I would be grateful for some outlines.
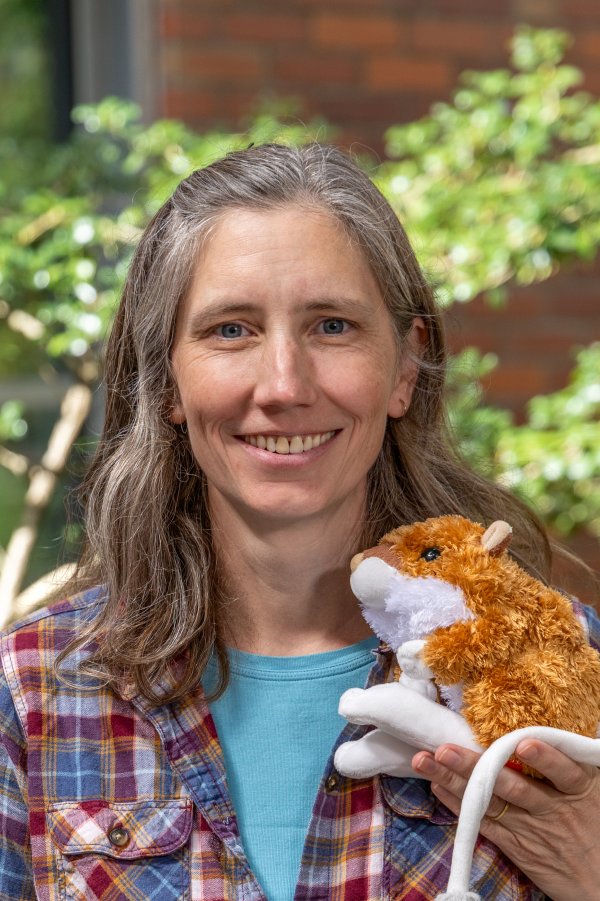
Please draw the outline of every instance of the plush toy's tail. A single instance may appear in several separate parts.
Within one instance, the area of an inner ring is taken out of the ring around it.
[[[506,762],[514,753],[517,746],[522,740],[530,738],[539,739],[556,748],[578,762],[600,766],[600,740],[549,727],[527,727],[509,733],[494,742],[483,754],[473,771],[467,785],[461,807],[447,891],[437,896],[436,901],[481,901],[479,894],[469,891],[469,886],[474,848],[480,824],[491,798],[497,776]]]

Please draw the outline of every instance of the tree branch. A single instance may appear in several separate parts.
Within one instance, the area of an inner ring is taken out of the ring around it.
[[[39,467],[33,467],[30,472],[30,482],[24,501],[24,509],[20,525],[13,532],[5,552],[0,579],[0,628],[10,621],[13,606],[26,574],[27,567],[38,533],[41,518],[50,501],[60,474],[66,466],[71,449],[81,430],[91,407],[92,393],[88,385],[76,384],[68,389],[62,402],[60,416],[51,433],[47,448]]]
[[[16,476],[26,475],[30,467],[30,461],[25,455],[12,451],[0,445],[0,465]]]

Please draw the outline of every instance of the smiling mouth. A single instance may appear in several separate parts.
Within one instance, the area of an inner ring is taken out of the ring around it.
[[[265,436],[260,434],[243,436],[243,441],[260,449],[279,454],[300,454],[319,447],[328,442],[336,433],[335,431],[328,431],[326,432],[303,436],[298,435],[290,436]]]

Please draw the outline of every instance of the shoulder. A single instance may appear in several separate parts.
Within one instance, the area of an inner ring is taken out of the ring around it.
[[[28,635],[48,636],[52,635],[55,641],[61,636],[72,634],[95,618],[105,602],[106,596],[103,586],[97,586],[72,597],[59,601],[41,609],[14,623],[0,634],[0,648],[3,652],[7,649],[17,646],[25,640]]]
[[[54,680],[54,663],[59,653],[79,634],[83,628],[95,619],[101,610],[106,597],[105,591],[101,586],[86,591],[69,599],[61,601],[39,610],[13,625],[0,635],[0,674],[3,686],[7,687],[15,700],[29,690],[47,685]]]
[[[575,614],[584,627],[589,643],[598,650],[600,650],[600,616],[597,610],[591,606],[582,604],[578,599],[572,598],[571,600]]]

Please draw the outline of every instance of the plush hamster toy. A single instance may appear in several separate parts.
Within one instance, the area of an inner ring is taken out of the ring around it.
[[[363,778],[379,773],[400,776],[415,776],[409,761],[417,750],[434,750],[443,742],[453,742],[478,751],[487,748],[473,772],[462,803],[448,892],[438,898],[469,901],[479,897],[468,890],[472,856],[479,825],[491,796],[497,774],[523,738],[534,737],[548,742],[578,761],[600,765],[600,741],[595,740],[600,720],[600,655],[588,644],[584,627],[567,598],[526,573],[506,552],[513,531],[505,522],[495,522],[487,529],[460,516],[444,516],[396,529],[382,538],[380,545],[352,558],[351,586],[372,629],[396,651],[401,671],[400,681],[346,692],[340,700],[340,713],[352,722],[379,726],[358,741],[344,744],[336,751],[335,767],[346,775]]]

